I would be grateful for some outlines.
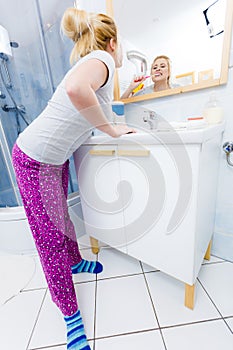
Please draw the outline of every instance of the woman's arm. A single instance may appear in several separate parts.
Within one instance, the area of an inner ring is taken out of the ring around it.
[[[84,62],[78,66],[73,70],[67,78],[66,83],[66,90],[69,97],[71,101],[77,110],[94,126],[98,129],[108,134],[113,137],[117,137],[128,132],[133,131],[125,125],[124,127],[114,127],[110,124],[108,120],[104,114],[102,109],[99,103],[95,92],[102,86],[104,85],[107,80],[108,76],[108,70],[105,64],[101,61],[97,59],[91,59]]]
[[[146,80],[147,77],[143,76],[136,76],[138,77],[134,77],[134,78],[131,82],[127,89],[124,92],[121,97],[121,99],[132,97],[134,94],[134,90],[145,80]]]

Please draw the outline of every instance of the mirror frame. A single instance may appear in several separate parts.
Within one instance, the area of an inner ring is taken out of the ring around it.
[[[225,23],[223,43],[222,52],[221,69],[220,74],[220,78],[196,83],[192,84],[193,85],[182,86],[170,89],[134,97],[130,97],[126,99],[120,99],[119,77],[116,69],[114,84],[114,100],[120,100],[126,104],[135,102],[144,101],[161,97],[179,94],[186,92],[194,91],[211,87],[219,86],[227,83],[228,77],[228,68],[230,56],[231,42],[232,27],[233,13],[233,0],[227,0],[226,6],[225,17]],[[106,13],[114,18],[114,11],[113,0],[106,0]]]

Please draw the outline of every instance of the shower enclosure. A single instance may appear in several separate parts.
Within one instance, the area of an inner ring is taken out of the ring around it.
[[[56,87],[70,66],[69,57],[72,46],[72,42],[60,34],[60,21],[65,8],[73,6],[73,1],[69,0],[36,0],[12,1],[5,4],[4,0],[0,0],[1,7],[0,20],[0,25],[7,29],[12,47],[12,56],[0,53],[0,251],[8,250],[21,252],[25,252],[34,248],[30,234],[25,231],[29,231],[17,186],[11,159],[11,151],[18,134],[39,114],[46,105]],[[80,212],[77,180],[72,157],[70,163],[69,196],[68,200],[70,208],[74,207],[76,211]]]

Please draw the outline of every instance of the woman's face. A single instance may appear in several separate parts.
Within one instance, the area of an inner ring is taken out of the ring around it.
[[[111,54],[115,62],[115,66],[116,68],[120,68],[122,66],[123,56],[122,46],[120,41],[116,42],[116,41],[117,40],[111,39],[109,45],[109,47],[107,47],[107,51]]]
[[[151,69],[151,76],[152,80],[154,83],[157,82],[167,81],[168,83],[168,79],[170,74],[169,64],[168,61],[164,58],[157,58],[153,63]]]

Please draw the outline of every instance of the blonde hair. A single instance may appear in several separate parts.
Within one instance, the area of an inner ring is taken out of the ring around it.
[[[167,63],[168,67],[168,76],[167,81],[169,89],[170,87],[171,70],[171,61],[169,57],[165,55],[160,55],[156,57],[155,58],[151,66],[151,70],[153,66],[158,59],[165,59]]]
[[[106,50],[108,42],[113,38],[117,43],[117,29],[114,21],[111,17],[104,14],[88,13],[86,11],[75,8],[68,8],[65,12],[62,18],[61,23],[61,30],[68,38],[72,39],[75,44],[70,56],[70,62],[73,63],[77,61],[80,58],[88,54],[94,50]]]

